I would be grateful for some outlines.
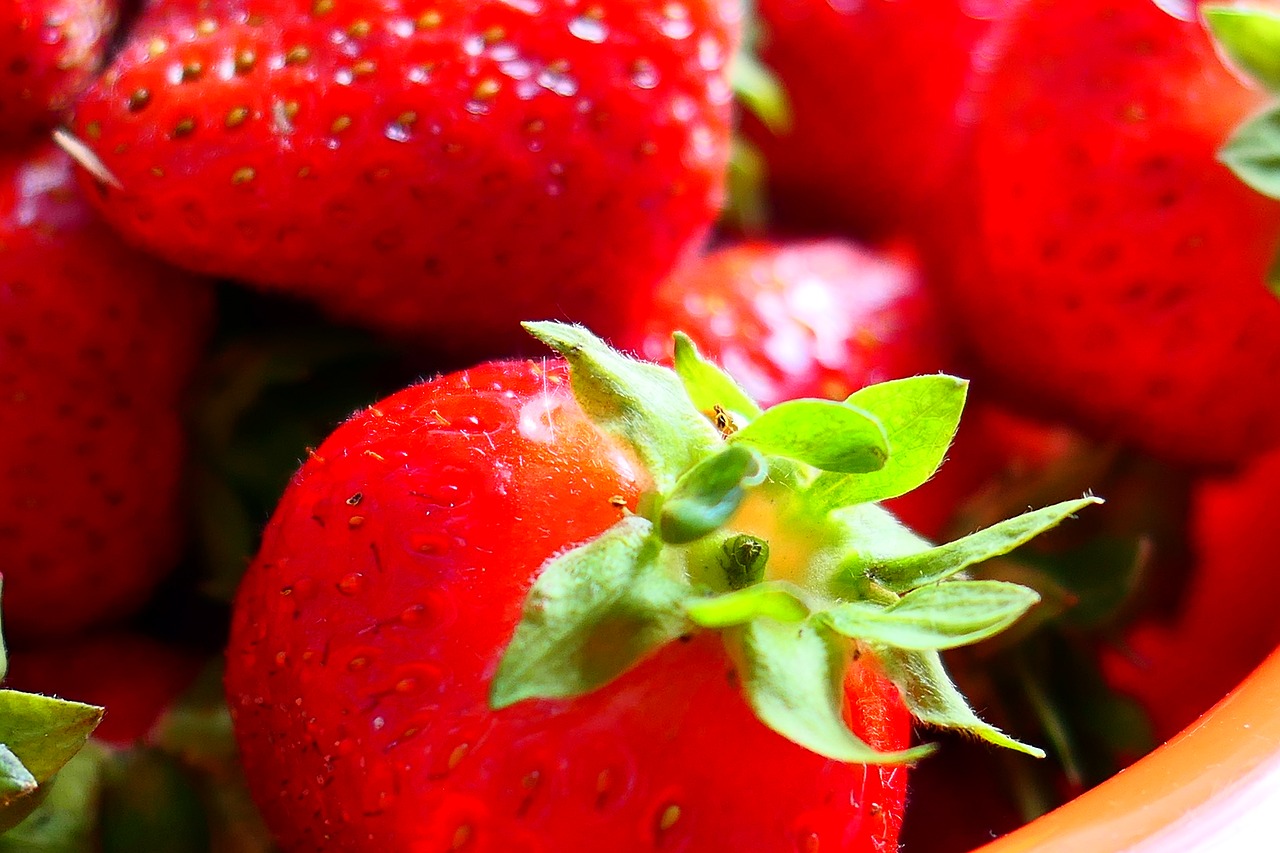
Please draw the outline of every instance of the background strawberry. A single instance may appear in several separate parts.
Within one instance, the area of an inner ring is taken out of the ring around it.
[[[1231,463],[1280,440],[1280,397],[1258,391],[1280,381],[1280,305],[1263,284],[1280,235],[1280,206],[1245,187],[1214,155],[1235,124],[1262,104],[1262,93],[1248,86],[1223,64],[1199,20],[1179,21],[1151,2],[1021,0],[997,27],[977,85],[977,122],[962,161],[953,215],[938,238],[937,276],[985,376],[1022,401],[1163,455],[1200,463]]]
[[[70,106],[72,101],[89,83],[101,62],[118,13],[116,0],[10,0],[0,5],[0,144],[24,142],[53,125]]]
[[[916,231],[946,188],[944,178],[959,135],[958,110],[968,72],[970,53],[988,27],[988,19],[1006,5],[1006,0],[867,0],[855,2],[821,0],[758,0],[762,60],[775,72],[786,91],[791,126],[777,135],[750,123],[750,137],[766,157],[773,203],[782,222],[827,230],[835,226],[863,236]]]
[[[210,293],[197,282],[125,247],[95,219],[79,195],[69,160],[60,152],[44,148],[30,158],[8,157],[0,164],[0,437],[0,504],[6,508],[0,527],[0,562],[5,568],[6,626],[14,639],[70,633],[139,607],[160,576],[175,564],[182,528],[179,495],[184,443],[179,406],[211,316]]]
[[[112,176],[98,194],[104,214],[130,240],[178,264],[314,298],[335,314],[445,348],[493,352],[520,340],[517,322],[528,316],[563,315],[613,331],[705,231],[721,202],[731,97],[724,68],[737,43],[737,5],[725,2],[602,4],[584,9],[563,0],[536,5],[451,2],[425,10],[393,0],[314,4],[311,0],[243,3],[236,12],[214,3],[206,17],[181,15],[183,7],[155,7],[168,23],[146,23],[77,108],[72,129]]]

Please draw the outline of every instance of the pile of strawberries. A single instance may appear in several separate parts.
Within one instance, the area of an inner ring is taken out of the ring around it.
[[[1271,0],[189,0],[13,0],[0,7],[0,546],[6,653],[0,658],[0,851],[761,851],[962,851],[1105,779],[1190,723],[1280,643],[1271,604],[1280,587],[1272,532],[1280,527],[1280,74],[1280,5]]]

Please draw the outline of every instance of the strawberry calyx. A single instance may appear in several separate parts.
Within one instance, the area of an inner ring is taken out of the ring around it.
[[[43,801],[56,774],[84,748],[91,734],[103,717],[104,709],[96,706],[7,689],[0,691],[0,834],[20,824]],[[0,683],[5,678],[8,662],[3,641],[0,637]]]
[[[1234,130],[1218,152],[1218,160],[1229,168],[1249,187],[1266,197],[1280,200],[1280,98],[1274,97],[1280,94],[1280,15],[1273,11],[1222,4],[1209,4],[1202,7],[1205,24],[1229,62],[1246,76],[1258,82],[1273,98],[1261,111],[1247,118]],[[1280,297],[1280,257],[1276,258],[1267,273],[1267,287]]]
[[[844,674],[854,656],[871,653],[898,687],[915,719],[928,725],[963,730],[995,744],[1040,757],[1043,751],[1012,739],[976,716],[947,674],[938,652],[988,638],[1012,624],[1040,600],[1034,591],[1011,582],[965,578],[965,569],[1007,552],[1099,500],[1091,495],[1024,514],[938,547],[909,531],[877,503],[923,485],[941,463],[959,422],[968,383],[947,375],[922,376],[866,387],[843,401],[797,399],[763,410],[724,372],[703,358],[688,337],[676,334],[674,370],[638,361],[613,351],[583,328],[554,323],[529,323],[526,329],[566,359],[578,404],[602,431],[630,447],[654,486],[612,529],[548,561],[534,583],[491,686],[490,705],[499,709],[530,698],[566,698],[600,688],[665,644],[699,631],[717,631],[737,668],[746,701],[763,724],[823,757],[863,764],[906,763],[930,753],[929,744],[886,754],[857,739],[844,722]]]

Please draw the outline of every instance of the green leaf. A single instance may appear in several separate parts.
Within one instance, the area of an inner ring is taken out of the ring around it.
[[[723,442],[712,424],[691,403],[678,378],[671,370],[625,357],[581,327],[552,322],[523,323],[525,329],[569,361],[573,391],[584,412],[604,431],[624,441],[634,450],[660,492],[668,493],[681,475],[706,456],[717,451]]]
[[[876,471],[884,467],[889,452],[884,430],[874,415],[842,402],[813,399],[799,399],[782,403],[767,410],[749,424],[728,437],[729,442],[754,446],[763,453],[801,462],[825,471],[856,473]]]
[[[844,675],[848,665],[848,643],[818,623],[783,623],[769,619],[759,619],[726,633],[726,646],[737,665],[746,699],[762,723],[790,740],[828,758],[857,764],[898,764],[916,761],[933,750],[929,745],[889,754],[875,749],[853,734],[844,722]]]
[[[1263,195],[1275,199],[1280,199],[1280,105],[1273,105],[1247,120],[1237,128],[1218,152],[1218,160],[1231,169],[1244,183]]]
[[[1209,4],[1200,7],[1210,31],[1232,61],[1272,92],[1280,90],[1280,16],[1264,10]]]
[[[4,764],[9,777],[0,796],[0,827],[12,826],[31,810],[30,797],[41,795],[43,787],[85,744],[102,717],[103,708],[8,690],[0,690],[0,742],[12,758]]]
[[[777,75],[750,52],[741,50],[735,57],[730,70],[731,83],[739,101],[747,112],[755,116],[769,130],[776,135],[783,135],[790,129],[791,119],[786,91]]]
[[[861,503],[886,500],[910,492],[927,481],[941,465],[958,427],[967,396],[968,382],[948,375],[938,374],[891,381],[863,388],[849,397],[845,402],[873,414],[884,428],[889,454],[888,459],[881,470],[859,474],[824,473],[817,478],[808,493],[818,507],[829,509]]]
[[[674,368],[695,408],[705,414],[711,414],[717,406],[747,422],[759,416],[762,412],[761,408],[733,378],[718,366],[701,355],[695,344],[685,333],[678,331],[673,334]]]
[[[766,462],[753,449],[737,445],[729,445],[716,455],[706,458],[683,475],[663,502],[659,522],[660,535],[664,541],[675,544],[686,544],[713,532],[729,520],[744,499],[748,487],[760,484],[767,472]]]
[[[690,627],[679,604],[691,592],[688,584],[673,579],[661,562],[664,550],[649,521],[635,516],[625,518],[596,539],[550,561],[535,582],[526,601],[522,618],[500,663],[490,691],[490,704],[495,710],[529,698],[554,698],[580,695],[604,685],[639,661],[643,656],[684,633]]]
[[[51,783],[42,786],[43,799],[25,820],[0,836],[0,853],[102,853],[97,841],[97,830],[102,769],[109,756],[107,749],[91,741],[61,769]]]
[[[837,632],[847,637],[904,649],[923,650],[947,649],[978,642],[1002,631],[1023,615],[1040,598],[1034,591],[1020,585],[995,581],[954,581],[916,589],[889,608],[866,602],[850,602],[838,605],[820,616]]]
[[[844,565],[844,581],[848,588],[856,591],[864,578],[871,578],[893,591],[902,592],[944,580],[974,565],[1009,552],[1089,505],[1102,503],[1101,499],[1091,496],[1063,502],[1009,519],[950,543],[912,554],[880,560],[868,560],[866,555],[856,555]],[[847,597],[856,597],[855,591]]]
[[[799,589],[786,581],[768,581],[724,594],[689,599],[684,602],[685,610],[694,623],[704,628],[717,629],[744,624],[760,618],[766,618],[781,622],[792,623],[802,621],[811,613]]]
[[[1046,754],[1041,749],[1020,743],[979,718],[969,706],[947,673],[938,651],[913,651],[883,646],[874,646],[876,654],[889,676],[900,688],[910,711],[916,719],[930,725],[968,732],[990,743],[1040,758]]]

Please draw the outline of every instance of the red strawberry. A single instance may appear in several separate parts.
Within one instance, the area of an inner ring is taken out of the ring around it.
[[[1162,742],[1176,734],[1238,685],[1280,642],[1280,626],[1275,617],[1274,603],[1280,591],[1274,532],[1280,528],[1280,453],[1273,452],[1261,458],[1238,476],[1205,480],[1193,494],[1190,532],[1195,560],[1194,571],[1182,596],[1183,606],[1171,621],[1163,623],[1148,621],[1135,626],[1127,635],[1128,651],[1108,655],[1104,660],[1113,684],[1140,700],[1151,716],[1158,737]]]
[[[182,275],[130,250],[96,220],[79,195],[69,159],[51,148],[30,159],[7,158],[0,163],[0,436],[0,506],[0,562],[5,574],[5,626],[14,638],[70,633],[139,606],[157,579],[176,559],[181,512],[177,496],[184,454],[179,402],[190,376],[211,311],[210,293]]]
[[[191,654],[138,634],[109,633],[92,635],[71,642],[13,651],[5,687],[89,703],[107,709],[102,722],[94,732],[94,739],[125,748],[144,738],[170,704],[195,681],[201,662]]]
[[[843,616],[905,627],[888,605],[910,612],[928,596],[967,596],[975,581],[941,581],[957,570],[954,549],[944,569],[935,552],[872,504],[845,504],[926,479],[945,449],[964,384],[937,376],[864,390],[856,400],[875,407],[885,444],[852,424],[867,410],[807,400],[759,411],[727,377],[683,344],[673,372],[622,358],[577,327],[535,324],[530,328],[570,361],[492,363],[404,390],[345,423],[307,461],[282,500],[237,599],[228,654],[227,689],[243,758],[257,800],[285,850],[574,850],[652,850],[893,849],[901,818],[906,771],[889,765],[909,759],[909,714],[1026,750],[976,718],[943,675],[935,652],[903,650],[864,623],[855,642],[833,628]],[[721,399],[732,411],[736,431],[700,413],[706,400]],[[943,423],[912,426],[915,446],[904,441],[897,427],[924,411]],[[983,591],[1017,596],[1019,614],[1035,597],[1018,586],[982,586]],[[812,432],[817,409],[840,418],[846,430]],[[1034,527],[1048,526],[1088,500],[1043,511]],[[917,650],[939,642],[914,635]]]
[[[773,198],[785,220],[823,226],[844,225],[861,234],[880,235],[904,228],[910,232],[935,203],[959,132],[957,112],[972,48],[989,26],[985,20],[1008,0],[757,0],[763,30],[760,54],[786,88],[791,128],[777,135],[757,127],[751,137],[766,155]]]
[[[450,2],[428,6],[406,0],[247,0],[240,4],[214,3],[208,17],[182,16],[183,5],[157,7],[168,23],[147,22],[77,109],[72,129],[111,175],[99,196],[103,212],[128,239],[177,264],[315,299],[335,315],[423,339],[438,347],[494,352],[518,339],[520,317],[555,313],[615,330],[683,254],[695,246],[719,208],[728,146],[730,96],[725,67],[737,44],[737,4],[725,1],[578,4],[569,0]]]
[[[954,367],[946,332],[930,295],[925,292],[914,256],[905,248],[880,252],[836,240],[784,244],[750,243],[723,249],[683,267],[664,283],[635,334],[622,340],[650,361],[668,358],[672,332],[683,329],[709,358],[721,364],[766,406],[797,397],[844,397],[865,385]]]
[[[115,0],[8,0],[0,5],[0,142],[24,141],[56,123],[58,116],[69,108],[74,97],[87,86],[102,60],[107,40],[116,21],[117,7]]]
[[[971,347],[986,370],[1009,390],[1049,411],[1163,455],[1201,463],[1230,463],[1280,441],[1280,396],[1264,391],[1280,383],[1280,304],[1263,286],[1280,231],[1280,206],[1252,192],[1214,157],[1232,127],[1264,100],[1224,65],[1200,22],[1176,20],[1152,2],[1023,0],[996,31],[991,67],[980,78],[977,125],[963,164],[967,178],[950,231],[940,236],[938,273]]]

